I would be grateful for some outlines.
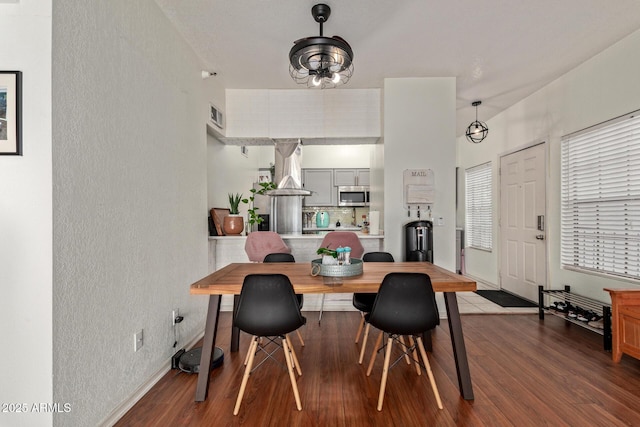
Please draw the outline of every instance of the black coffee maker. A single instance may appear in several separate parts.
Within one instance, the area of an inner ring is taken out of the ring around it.
[[[414,221],[404,225],[405,247],[404,261],[422,261],[433,262],[433,225],[431,221]]]

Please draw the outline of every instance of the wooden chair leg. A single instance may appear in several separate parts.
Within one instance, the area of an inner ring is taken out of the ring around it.
[[[305,346],[305,344],[303,338],[299,329],[295,331],[297,332],[296,333],[300,342],[301,346]]]
[[[249,349],[245,357],[244,364],[246,366],[248,362],[251,349],[251,345],[250,344]],[[258,344],[261,344],[263,339],[262,337],[258,337]],[[255,351],[254,352],[255,354]]]
[[[292,357],[288,356],[291,354],[290,349],[288,343],[289,340],[285,337],[282,341],[289,375],[293,390],[297,408],[299,411],[302,410],[302,407],[295,377],[292,364]]]
[[[367,342],[370,329],[370,324],[367,323],[365,328],[363,340],[359,358],[358,363],[362,364],[365,352],[366,344]]]
[[[384,332],[380,330],[380,333],[377,338],[372,353],[366,375],[370,376],[375,361],[376,353],[377,355],[377,350],[381,344]]]
[[[254,336],[252,339],[249,351],[249,359],[246,366],[242,381],[233,412],[234,416],[238,414],[241,403],[251,371],[257,347],[258,343],[258,337]]]
[[[421,374],[421,370],[419,361],[418,357],[417,346],[415,346],[414,348],[415,343],[412,336],[409,336],[408,338],[409,342],[409,346],[414,347],[413,355],[414,360],[417,374],[419,377]]]
[[[423,360],[431,385],[439,409],[443,409],[443,406],[441,400],[430,365],[427,356],[421,337],[417,337],[417,343],[421,353]]]
[[[294,366],[295,366],[297,371],[300,376],[302,375],[301,369],[297,356],[293,347],[291,341],[289,334],[286,334],[285,337],[287,341],[289,348],[289,352],[290,352],[293,359]],[[287,357],[287,353],[285,351],[285,357]]]
[[[402,346],[402,351],[404,352],[404,356],[405,360],[408,365],[411,365],[411,360],[408,353],[407,354],[408,348],[404,340],[404,336],[400,336],[399,339],[400,342]]]
[[[393,338],[389,337],[385,354],[385,358],[383,368],[381,383],[378,402],[377,410],[380,411],[382,410],[384,396],[388,374]]]
[[[358,342],[364,327],[364,313],[360,311],[361,317],[355,340],[356,345]]]

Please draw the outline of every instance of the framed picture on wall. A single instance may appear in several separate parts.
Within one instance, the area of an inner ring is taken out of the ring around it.
[[[0,155],[22,155],[22,119],[21,115],[22,99],[22,73],[19,71],[0,71]]]

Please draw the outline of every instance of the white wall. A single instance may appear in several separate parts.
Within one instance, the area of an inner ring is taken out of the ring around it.
[[[0,403],[27,403],[30,411],[32,403],[52,403],[52,277],[51,110],[51,0],[33,0],[0,5],[0,69],[23,71],[23,156],[0,156],[0,335],[2,342],[0,357]],[[0,426],[42,426],[52,424],[51,412],[25,414],[0,412]]]
[[[258,179],[258,168],[268,168],[270,163],[274,163],[275,151],[274,146],[248,146],[248,156],[242,155],[240,146],[226,145],[209,135],[208,140],[208,207],[228,208],[228,193],[242,193],[244,198],[250,196],[249,190]],[[326,145],[303,145],[302,152],[302,168],[369,168],[372,145],[350,145],[346,146]],[[247,217],[247,204],[240,204],[240,213]]]
[[[385,79],[384,98],[384,214],[385,249],[390,252],[400,261],[404,256],[403,225],[418,218],[408,218],[403,198],[403,172],[407,169],[430,169],[434,171],[436,193],[432,211],[434,217],[443,217],[444,226],[434,227],[434,263],[450,270],[455,270],[455,100],[455,78],[396,78]],[[426,219],[423,212],[421,219]]]
[[[274,162],[274,146],[248,146],[248,155],[244,156],[241,152],[241,146],[226,145],[208,134],[207,144],[208,170],[208,208],[229,208],[228,193],[241,193],[245,199],[251,195],[249,190],[253,187],[253,183],[258,181],[259,168],[269,168],[269,162]],[[247,204],[241,203],[239,212],[247,218]]]
[[[175,31],[152,0],[129,1],[59,0],[53,6],[53,246],[54,256],[53,315],[53,400],[72,403],[71,413],[54,415],[54,426],[91,426],[110,421],[149,381],[168,370],[171,355],[176,351],[171,323],[171,310],[178,307],[185,319],[180,325],[180,347],[203,331],[207,298],[189,295],[189,285],[207,274],[207,181],[206,142],[207,94],[198,58]],[[134,333],[144,329],[144,347],[134,353]],[[23,302],[33,311],[32,301]]]
[[[558,288],[565,284],[571,285],[576,292],[605,301],[609,300],[608,295],[601,290],[605,287],[635,287],[637,283],[611,279],[591,274],[578,273],[560,268],[560,140],[562,136],[633,111],[640,108],[640,85],[637,80],[640,73],[640,31],[637,31],[560,78],[487,122],[489,129],[489,136],[481,144],[471,144],[463,138],[458,138],[458,163],[463,169],[488,161],[492,161],[494,170],[494,251],[489,253],[467,249],[465,253],[467,272],[472,275],[498,285],[499,258],[498,243],[498,196],[499,182],[496,170],[500,155],[536,142],[544,141],[548,143],[547,211],[548,273],[550,287]],[[464,195],[459,208],[464,209]],[[482,120],[482,106],[478,115]]]

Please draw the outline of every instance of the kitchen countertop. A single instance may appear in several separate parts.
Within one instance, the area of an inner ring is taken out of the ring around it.
[[[341,226],[337,227],[333,226],[328,226],[330,227],[303,227],[303,232],[307,232],[328,231],[352,231],[356,232],[362,230],[362,227],[354,226]]]
[[[282,239],[309,239],[307,240],[323,238],[324,236],[323,231],[333,231],[326,229],[316,229],[320,232],[317,234],[281,234]],[[384,234],[373,235],[359,231],[354,231],[360,239],[384,239]],[[209,236],[209,240],[232,239],[246,239],[246,235],[237,235],[233,236]],[[341,230],[348,231],[341,228]]]

